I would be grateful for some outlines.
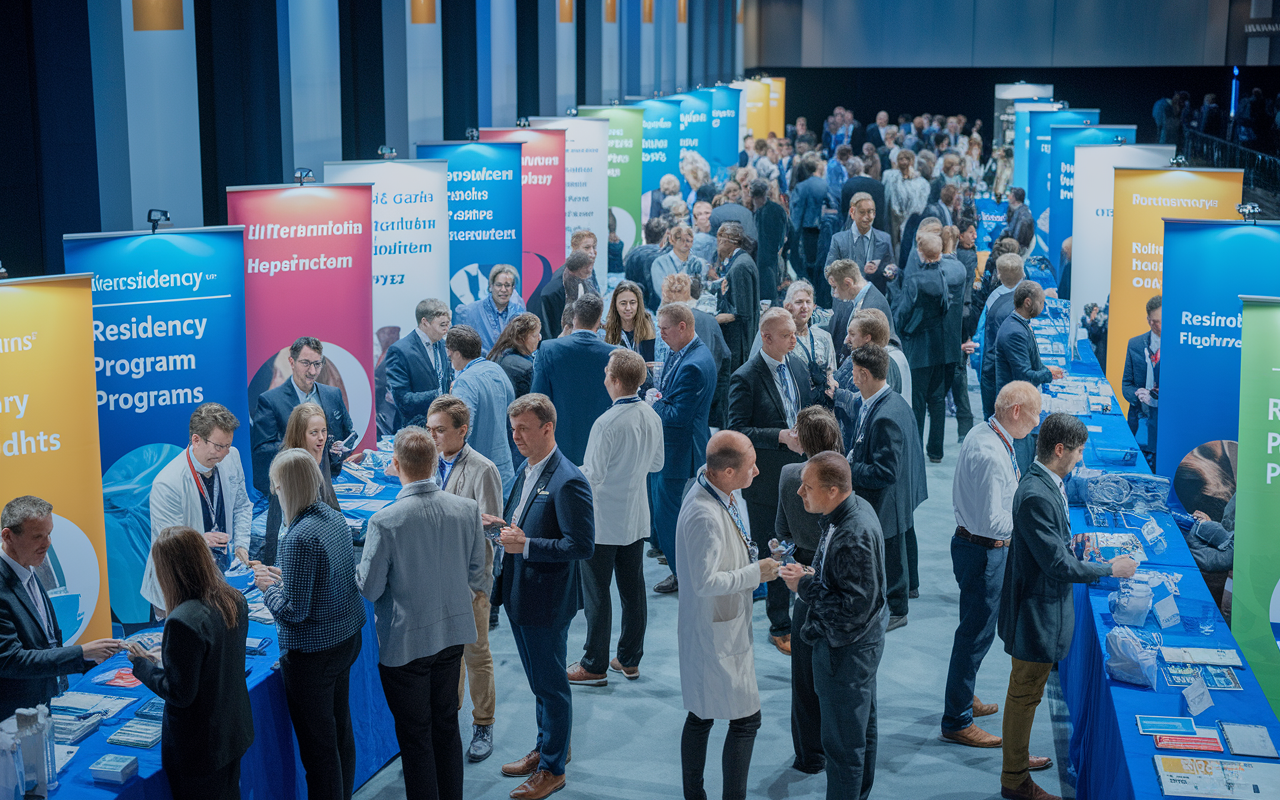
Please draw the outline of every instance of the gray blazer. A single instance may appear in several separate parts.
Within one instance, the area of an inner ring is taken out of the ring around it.
[[[444,489],[447,493],[476,501],[481,513],[500,517],[503,512],[503,495],[501,477],[495,464],[466,444],[456,457],[454,465]],[[469,581],[471,590],[488,593],[492,590],[493,576],[492,570],[493,546],[485,539],[484,550],[486,567],[478,582]]]
[[[381,664],[394,668],[434,654],[448,647],[475,642],[477,636],[473,612],[471,585],[482,585],[486,559],[480,512],[477,502],[441,491],[435,483],[423,481],[404,486],[393,503],[372,516],[356,577],[361,593],[374,604]]]
[[[839,259],[852,259],[863,269],[866,260],[879,260],[882,268],[896,261],[889,235],[873,227],[868,235],[873,239],[869,258],[862,258],[863,252],[862,246],[857,247],[855,252],[854,242],[857,230],[852,228],[833,234],[824,267]]]

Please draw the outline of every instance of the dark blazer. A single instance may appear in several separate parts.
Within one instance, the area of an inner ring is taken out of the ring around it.
[[[59,676],[85,672],[93,667],[94,663],[83,660],[83,649],[79,645],[62,646],[62,634],[52,607],[42,586],[41,598],[54,630],[53,641],[49,639],[41,624],[39,615],[25,587],[20,584],[17,576],[7,563],[0,559],[0,720],[9,718],[17,708],[31,708],[59,694]]]
[[[565,268],[563,264],[554,270],[550,277],[530,298],[527,308],[537,314],[542,322],[543,338],[547,340],[558,338],[562,330],[561,323],[565,305],[565,291],[564,280]]]
[[[705,451],[710,435],[708,419],[711,403],[717,384],[717,367],[711,352],[701,339],[696,337],[672,374],[663,373],[661,386],[662,396],[653,406],[663,423],[665,459],[662,473],[663,477],[688,479],[705,463]]]
[[[727,222],[738,222],[743,225],[745,233],[752,239],[758,242],[759,237],[754,215],[752,211],[741,204],[728,202],[714,208],[709,221],[711,234],[715,235],[721,225]]]
[[[890,390],[881,397],[870,411],[861,440],[856,440],[848,455],[854,491],[870,503],[878,516],[885,539],[890,539],[912,528],[914,524],[914,511],[927,497],[927,489],[923,448],[912,409],[898,393]]]
[[[777,489],[783,466],[804,461],[803,455],[795,453],[778,442],[779,432],[789,427],[783,399],[777,387],[774,374],[765,360],[764,352],[758,352],[733,374],[730,381],[727,424],[729,428],[744,434],[750,439],[756,451],[759,474],[750,486],[741,491],[747,503],[773,506],[777,501]],[[798,393],[797,412],[812,403],[808,370],[803,361],[793,354],[787,354],[786,364],[796,384]]]
[[[397,430],[416,418],[425,416],[435,398],[447,392],[453,377],[453,369],[446,352],[443,338],[434,345],[434,355],[443,369],[443,377],[433,368],[426,346],[415,329],[388,348],[385,360],[387,365],[387,380],[398,410]]]
[[[787,213],[780,204],[770,200],[754,212],[754,217],[759,234],[757,245],[756,263],[760,277],[760,300],[775,300],[778,294],[780,253],[786,242],[790,229],[790,224]]]
[[[950,297],[949,308],[943,324],[946,363],[957,363],[962,359],[963,327],[964,323],[966,287],[971,284],[966,283],[966,271],[964,265],[955,256],[948,254],[942,256],[941,267],[946,278]]]
[[[733,370],[747,361],[750,350],[758,329],[760,314],[759,274],[753,259],[744,250],[738,250],[731,258],[730,264],[722,273],[728,282],[727,287],[720,297],[717,312],[734,314],[735,320],[721,324],[721,329],[730,351],[730,365]]]
[[[531,391],[532,379],[534,368],[534,359],[518,352],[513,349],[509,349],[498,359],[498,363],[511,382],[517,399]]]
[[[515,625],[553,628],[567,626],[583,605],[578,561],[592,557],[595,545],[594,516],[589,483],[579,470],[558,449],[553,451],[530,494],[529,500],[519,519],[512,518],[524,489],[524,464],[520,465],[504,510],[504,519],[521,529],[528,540],[527,555],[504,552],[496,593]]]
[[[983,327],[982,349],[978,351],[980,356],[980,381],[985,391],[989,391],[994,401],[997,384],[996,369],[998,358],[998,335],[1000,327],[1014,309],[1012,290],[995,299],[986,310],[986,315]]]
[[[878,149],[885,145],[880,129],[877,125],[873,123],[867,126],[866,131],[866,141],[872,143]]]
[[[996,383],[995,388],[997,392],[1011,381],[1022,380],[1038,386],[1052,381],[1051,371],[1043,365],[1036,340],[1027,320],[1015,313],[1009,315],[1002,324],[997,335]]]
[[[872,228],[888,233],[888,212],[883,183],[865,175],[857,175],[847,179],[841,188],[840,197],[840,212],[847,220],[851,201],[853,195],[862,192],[870,194],[875,202],[876,213]]]
[[[1034,241],[1035,233],[1035,227],[1033,217],[1029,208],[1024,204],[1008,213],[1006,226],[1000,232],[996,238],[1003,238],[1008,237],[1016,239],[1024,251],[1031,247]]]
[[[862,268],[867,260],[880,260],[880,269],[867,278],[869,280],[877,274],[881,274],[880,270],[889,264],[897,263],[893,254],[891,242],[888,234],[873,227],[868,234],[872,238],[870,259],[862,258],[862,245],[855,248],[854,244],[857,236],[856,228],[852,227],[834,234],[824,266],[838,259],[852,259]]]
[[[921,266],[915,273],[906,278],[900,300],[895,309],[895,325],[902,338],[902,348],[913,370],[949,363],[944,324],[950,301],[950,290],[940,262]],[[911,328],[913,315],[921,318],[913,333],[905,332]]]
[[[1071,548],[1071,529],[1064,500],[1052,477],[1042,465],[1035,463],[1024,475],[1016,491],[1013,503],[1013,529],[1005,569],[998,629],[1007,653],[1021,660],[1039,663],[1055,663],[1067,655],[1073,635],[1074,616],[1072,583],[1090,583],[1111,572],[1110,564],[1085,563],[1077,559]]]
[[[795,187],[791,193],[791,225],[794,230],[817,227],[826,201],[828,185],[825,179],[814,174]]]
[[[849,353],[849,349],[845,341],[848,331],[849,322],[857,312],[864,309],[873,308],[882,311],[887,319],[890,331],[890,342],[896,345],[901,345],[894,323],[894,316],[888,300],[882,292],[872,284],[859,302],[833,299],[833,315],[828,324],[828,332],[832,337],[838,362],[843,362]]]
[[[531,392],[545,394],[552,400],[557,412],[556,439],[561,452],[575,465],[580,465],[584,459],[591,428],[597,418],[613,404],[603,384],[604,369],[615,346],[606,343],[592,331],[576,331],[567,337],[542,341],[535,361]]]
[[[285,383],[259,395],[252,417],[251,437],[254,486],[265,495],[270,494],[269,471],[271,462],[279,451],[291,412],[299,404],[297,392],[290,378]],[[342,441],[352,432],[353,424],[339,389],[323,384],[315,383],[317,395],[325,414],[328,430],[326,449],[335,441]],[[336,476],[341,472],[342,457],[329,453],[331,475]]]
[[[162,667],[142,659],[134,665],[134,675],[165,702],[163,724],[162,755],[166,768],[205,773],[223,768],[242,757],[254,740],[253,719],[245,677],[245,650],[248,627],[248,607],[243,595],[237,596],[237,627],[228,629],[219,611],[197,600],[187,600],[174,609],[165,620],[162,650]]]
[[[1149,428],[1153,429],[1157,418],[1158,407],[1147,408],[1137,399],[1136,390],[1145,387],[1146,377],[1146,363],[1145,352],[1150,343],[1152,333],[1148,332],[1132,338],[1128,342],[1122,381],[1122,393],[1128,404],[1127,421],[1132,432],[1137,433],[1140,416],[1147,415]],[[1155,366],[1154,375],[1158,388],[1160,375],[1158,361]],[[1151,430],[1150,444],[1155,444],[1154,430]]]

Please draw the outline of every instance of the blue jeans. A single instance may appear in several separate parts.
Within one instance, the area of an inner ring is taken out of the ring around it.
[[[826,758],[827,800],[849,800],[868,797],[873,784],[877,749],[876,676],[884,647],[883,638],[873,643],[833,647],[823,637],[814,644],[812,654],[814,686],[820,703],[822,743]]]
[[[951,541],[953,570],[960,589],[959,622],[955,635],[946,684],[942,730],[955,732],[968,727],[973,721],[972,707],[976,674],[994,639],[1008,549],[1004,547],[990,549],[954,536]]]
[[[536,697],[536,720],[538,731],[536,749],[540,755],[539,769],[545,769],[558,776],[564,774],[572,724],[572,698],[566,670],[567,636],[568,627],[538,627],[517,625],[511,620],[512,633],[531,690]]]

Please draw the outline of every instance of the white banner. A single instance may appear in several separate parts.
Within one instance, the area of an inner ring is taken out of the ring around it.
[[[531,127],[565,131],[565,177],[566,181],[565,204],[565,250],[567,255],[573,232],[584,229],[592,231],[597,236],[597,257],[594,268],[597,280],[603,288],[607,281],[608,211],[608,119],[601,117],[530,117]]]
[[[1080,321],[1087,303],[1095,303],[1101,308],[1107,305],[1111,287],[1112,233],[1112,217],[1114,198],[1114,172],[1117,167],[1142,168],[1167,167],[1176,149],[1174,145],[1084,145],[1075,147],[1073,224],[1072,237],[1071,316],[1073,324]]]

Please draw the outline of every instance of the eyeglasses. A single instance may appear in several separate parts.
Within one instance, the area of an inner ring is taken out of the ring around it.
[[[310,370],[314,368],[319,368],[323,366],[325,362],[323,358],[317,361],[305,360],[298,360],[294,362],[304,368],[304,370]]]
[[[508,290],[513,289],[514,283],[499,282],[493,284],[492,288],[497,289],[504,289]]]
[[[233,444],[220,444],[204,438],[202,437],[198,437],[202,441],[210,445],[219,453],[227,453],[231,448]]]

